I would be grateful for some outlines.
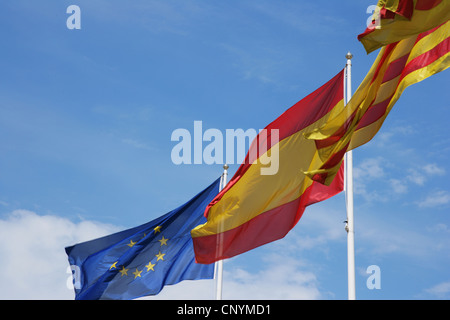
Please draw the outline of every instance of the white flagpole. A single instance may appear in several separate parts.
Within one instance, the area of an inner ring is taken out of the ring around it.
[[[216,284],[216,300],[222,300],[222,293],[223,273],[223,260],[219,260],[216,264],[215,266],[216,270],[215,274]],[[220,191],[226,186],[227,182],[227,169],[230,167],[226,164],[224,164],[223,168],[224,170],[220,187]],[[218,245],[221,246],[221,242],[219,238]]]
[[[355,260],[354,237],[354,224],[353,201],[353,161],[352,152],[351,150],[346,153],[345,165],[346,195],[347,219],[345,228],[347,232],[347,244],[348,266],[348,300],[356,300],[355,287]],[[349,51],[346,55],[347,60],[346,67],[346,95],[345,104],[347,105],[352,95],[351,84],[351,60],[353,56]]]

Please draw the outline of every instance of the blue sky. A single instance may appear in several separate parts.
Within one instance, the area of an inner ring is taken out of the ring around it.
[[[74,295],[67,287],[67,261],[63,247],[147,222],[179,206],[208,185],[222,173],[222,165],[174,165],[171,159],[171,133],[178,128],[193,130],[194,121],[201,120],[205,129],[262,129],[285,110],[330,79],[344,67],[347,50],[353,53],[352,85],[354,91],[372,65],[377,53],[367,54],[355,37],[365,29],[368,7],[377,1],[312,1],[238,0],[224,1],[188,0],[38,1],[8,0],[0,3],[0,34],[3,43],[0,57],[0,299],[72,299]],[[447,70],[405,90],[380,131],[372,141],[354,151],[355,205],[356,296],[360,299],[449,299],[450,227],[450,139],[448,135],[450,74]],[[329,200],[309,207],[296,227],[283,239],[225,261],[223,297],[229,299],[347,299],[347,269],[344,195],[340,194]],[[214,298],[213,281],[195,281],[166,288],[157,298]],[[68,30],[66,8],[74,3],[81,8],[81,30]],[[366,269],[371,265],[380,266],[381,289],[368,290]],[[229,172],[233,175],[239,164],[231,164]]]

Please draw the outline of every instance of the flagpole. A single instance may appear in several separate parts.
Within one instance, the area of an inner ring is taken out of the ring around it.
[[[355,287],[355,260],[354,237],[354,228],[353,195],[353,161],[352,152],[351,150],[346,153],[345,165],[346,195],[347,219],[345,229],[347,232],[347,245],[348,267],[348,300],[356,300]],[[346,65],[346,97],[345,102],[347,106],[352,94],[351,85],[351,60],[353,56],[349,51],[346,55],[347,62]]]
[[[222,294],[223,274],[223,260],[219,260],[216,264],[216,272],[215,276],[216,282],[216,300],[222,300]],[[227,182],[227,176],[228,172],[227,171],[229,167],[226,163],[223,167],[224,170],[222,178],[222,182],[220,185],[220,191],[226,186]],[[221,245],[219,239],[219,246]]]

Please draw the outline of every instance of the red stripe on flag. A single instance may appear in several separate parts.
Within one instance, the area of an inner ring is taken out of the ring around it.
[[[387,107],[389,104],[391,100],[392,96],[390,96],[390,97],[382,102],[379,103],[370,107],[363,116],[358,124],[356,131],[371,124],[379,119],[386,113]]]
[[[441,42],[436,46],[432,49],[415,58],[408,63],[402,73],[401,79],[402,79],[412,72],[418,70],[427,66],[432,63],[446,54],[450,52],[450,38],[447,38]]]
[[[344,161],[342,163],[339,170],[331,184],[327,186],[323,184],[314,182],[310,187],[311,188],[307,200],[304,204],[306,206],[312,205],[312,204],[323,201],[338,193],[343,190],[344,184]]]
[[[401,74],[405,66],[409,56],[409,53],[401,57],[390,63],[386,71],[382,80],[383,83],[391,80],[395,78]]]
[[[386,9],[385,7],[384,7],[380,9],[380,18],[383,19],[394,19],[396,13]]]
[[[321,149],[332,145],[339,141],[345,134],[350,126],[358,110],[356,109],[348,118],[342,126],[331,136],[325,139],[321,140],[315,140],[316,147],[317,149]]]
[[[396,13],[410,20],[412,17],[414,9],[414,4],[413,0],[400,0],[399,3]]]
[[[377,79],[378,75],[382,68],[385,64],[386,60],[390,57],[390,55],[395,48],[397,46],[398,42],[394,43],[393,43],[386,46],[383,55],[378,63],[375,71],[371,81],[371,84]]]
[[[441,3],[443,1],[441,0],[417,0],[417,2],[415,8],[417,10],[429,10],[435,7]]]
[[[338,165],[339,163],[343,158],[348,148],[349,144],[347,144],[347,145],[337,152],[332,155],[321,167],[323,169],[330,169]]]
[[[293,134],[307,127],[322,118],[336,106],[342,99],[343,85],[343,80],[344,72],[340,71],[339,73],[325,84],[298,102],[286,111],[266,127],[266,129],[279,129],[279,135],[280,141]]]

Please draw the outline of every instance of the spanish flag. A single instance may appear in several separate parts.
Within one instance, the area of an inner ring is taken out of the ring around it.
[[[306,139],[304,134],[322,126],[330,119],[336,116],[335,112],[343,107],[343,93],[344,69],[328,82],[290,108],[263,130],[252,143],[246,158],[227,185],[206,208],[205,213],[208,222],[195,228],[191,232],[197,262],[205,264],[232,257],[267,243],[283,238],[298,222],[307,206],[326,199],[343,190],[343,168],[341,159],[331,165],[339,169],[339,174],[328,187],[305,176],[306,172],[323,164],[314,141]],[[269,153],[272,159],[278,159],[277,170],[265,171]],[[273,157],[276,153],[279,157]]]
[[[307,138],[316,141],[320,157],[324,159],[330,159],[342,156],[346,151],[351,150],[366,143],[372,139],[381,127],[388,114],[405,89],[409,86],[448,68],[450,64],[450,20],[430,30],[417,35],[386,46],[381,49],[372,67],[345,108],[341,110],[335,118],[329,119],[325,125],[306,134]],[[331,180],[338,170],[329,166],[323,165],[320,168],[307,172],[308,176],[317,181],[323,181],[317,178],[326,177]]]
[[[379,0],[375,10],[374,10],[372,22],[364,32],[357,37],[364,46],[368,54],[379,48],[431,29],[449,20],[450,18],[450,0]]]

